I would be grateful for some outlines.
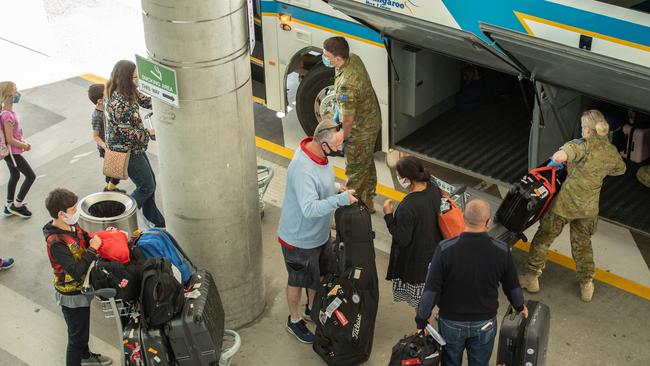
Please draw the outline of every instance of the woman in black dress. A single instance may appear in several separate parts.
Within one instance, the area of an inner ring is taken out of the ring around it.
[[[395,211],[392,200],[387,200],[384,204],[384,218],[392,238],[392,242],[388,270],[386,280],[393,280],[393,297],[395,302],[404,301],[417,310],[419,302],[423,290],[429,264],[435,249],[442,238],[437,222],[441,201],[441,196],[438,187],[430,181],[430,175],[419,160],[413,157],[404,157],[398,161],[396,168],[400,185],[409,192]]]

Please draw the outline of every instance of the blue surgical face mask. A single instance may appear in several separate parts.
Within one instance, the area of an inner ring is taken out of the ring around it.
[[[14,95],[12,99],[12,103],[14,103],[14,104],[19,102],[21,97],[21,93],[19,92],[17,92],[16,95]]]
[[[325,55],[326,54],[322,54],[322,61],[325,67],[332,68],[333,66],[331,62],[329,60]]]

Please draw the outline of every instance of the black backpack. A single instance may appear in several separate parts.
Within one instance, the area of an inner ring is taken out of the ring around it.
[[[116,294],[115,298],[125,301],[130,301],[137,300],[141,291],[141,268],[134,264],[126,264],[100,259],[95,262],[95,264],[90,272],[90,283],[94,289],[111,288],[116,289]]]
[[[146,261],[142,267],[142,285],[140,299],[145,323],[150,326],[160,326],[172,319],[177,314],[182,310],[185,300],[183,287],[175,278],[172,271],[171,263],[166,258],[154,258]]]
[[[430,336],[425,336],[419,332],[411,336],[407,336],[399,341],[392,349],[392,353],[389,366],[402,366],[411,365],[436,366],[440,364],[441,360],[441,348],[435,340]]]

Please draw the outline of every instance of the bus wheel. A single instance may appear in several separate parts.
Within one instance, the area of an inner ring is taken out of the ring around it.
[[[315,129],[319,122],[324,118],[332,118],[334,113],[335,100],[334,93],[334,69],[319,64],[310,70],[303,78],[298,87],[296,94],[296,112],[300,123],[304,131],[307,136],[312,136]]]

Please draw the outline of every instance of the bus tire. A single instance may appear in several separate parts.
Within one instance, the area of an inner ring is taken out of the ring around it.
[[[298,87],[296,94],[296,112],[301,126],[307,136],[312,136],[315,129],[321,119],[319,113],[315,107],[316,100],[320,92],[329,86],[333,87],[334,81],[334,69],[326,67],[322,64],[318,64],[311,69],[303,78]]]

